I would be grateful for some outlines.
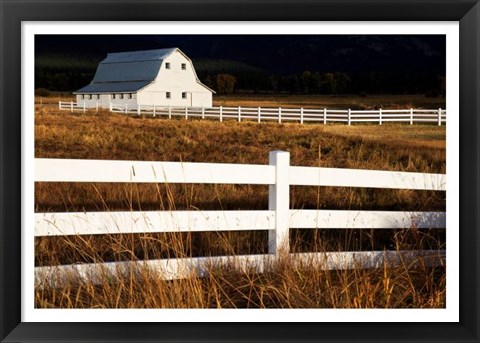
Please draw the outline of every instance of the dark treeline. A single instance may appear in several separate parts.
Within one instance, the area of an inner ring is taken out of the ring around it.
[[[317,72],[305,71],[301,73],[286,75],[270,75],[266,73],[232,73],[210,74],[203,73],[198,76],[208,86],[220,94],[239,93],[305,94],[307,95],[318,94],[332,95],[351,94],[365,95],[370,94],[423,94],[434,97],[445,95],[445,77],[434,73],[381,72],[377,71],[367,72]]]
[[[220,94],[243,93],[297,94],[324,94],[328,95],[355,94],[363,95],[374,94],[424,94],[428,96],[443,96],[445,92],[445,77],[433,72],[395,72],[389,71],[345,72],[336,71],[328,72],[306,71],[299,73],[285,75],[273,74],[257,69],[249,71],[238,68],[226,68],[222,70],[201,67],[196,69],[198,76],[202,82]],[[73,68],[69,67],[58,67],[38,66],[35,70],[35,88],[43,88],[53,91],[74,91],[90,83],[95,73],[96,65]]]

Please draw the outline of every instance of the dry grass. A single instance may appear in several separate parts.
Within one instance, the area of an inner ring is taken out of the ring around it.
[[[338,109],[379,109],[377,108],[390,109],[423,108],[433,109],[438,108],[445,108],[445,98],[428,98],[422,95],[374,95],[363,97],[352,95],[339,96],[323,95],[305,95],[301,96],[297,95],[276,95],[231,95],[227,96],[214,96],[214,106],[236,106],[287,107],[321,108]]]
[[[35,157],[247,163],[267,164],[269,150],[290,150],[292,165],[392,170],[438,173],[445,173],[445,127],[426,125],[354,125],[308,125],[267,123],[195,121],[129,118],[104,112],[73,115],[44,104],[37,106],[35,121]],[[375,270],[323,271],[311,266],[296,267],[283,260],[267,273],[245,272],[232,267],[211,270],[209,278],[193,278],[186,280],[164,281],[140,269],[141,278],[119,278],[97,285],[75,282],[61,289],[36,289],[36,307],[120,308],[275,307],[333,308],[386,307],[445,307],[445,268],[427,268],[422,263]],[[37,183],[35,187],[36,212],[75,211],[210,209],[220,210],[239,209],[266,209],[268,205],[268,186],[209,185],[92,184]],[[58,237],[54,239],[46,237],[35,239],[35,262],[37,266],[76,263],[151,259],[173,257],[266,253],[266,231],[186,234],[147,234]],[[340,188],[291,187],[291,203],[294,208],[405,210],[445,210],[445,192]],[[330,232],[291,230],[292,251],[319,251],[389,249],[445,249],[444,231],[432,230],[357,230],[347,233],[339,229]]]

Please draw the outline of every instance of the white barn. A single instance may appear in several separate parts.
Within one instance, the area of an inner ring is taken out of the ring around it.
[[[213,90],[201,83],[196,74],[192,61],[178,48],[166,48],[153,50],[113,53],[109,53],[105,59],[101,61],[90,84],[74,92],[78,104],[84,104],[88,108],[97,107],[109,108],[110,104],[117,105],[127,105],[132,108],[141,105],[204,107],[211,107]]]

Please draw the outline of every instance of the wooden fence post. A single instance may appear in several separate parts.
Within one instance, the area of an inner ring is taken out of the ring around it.
[[[156,105],[153,105],[153,117],[156,117]]]
[[[186,105],[185,110],[185,120],[189,119],[188,118],[188,108]]]
[[[112,112],[113,110],[113,105],[110,101],[109,106],[109,111]]]
[[[70,108],[72,114],[73,112],[73,101],[71,101]]]
[[[440,107],[438,110],[438,126],[441,126],[441,118],[442,110]]]
[[[278,123],[281,123],[281,118],[282,112],[281,111],[281,107],[279,107],[278,110]]]
[[[205,119],[205,109],[203,105],[202,108],[202,119]]]
[[[62,109],[61,105],[61,101],[59,101],[59,109]]]
[[[304,119],[303,106],[300,110],[300,123],[302,124],[304,123]]]
[[[349,107],[348,112],[348,125],[351,125],[351,110]]]
[[[258,107],[258,123],[261,123],[261,107]]]
[[[285,151],[271,151],[269,154],[269,163],[271,166],[275,166],[275,184],[269,186],[269,210],[275,211],[274,230],[269,230],[268,237],[268,250],[269,254],[279,255],[281,249],[285,249],[286,254],[289,252],[289,181],[290,159],[290,153]]]
[[[84,101],[83,106],[83,113],[87,112],[86,111],[86,104]]]
[[[137,109],[137,115],[140,116],[141,114],[141,106],[142,105],[138,104]]]
[[[222,111],[223,113],[222,106],[220,106],[219,109],[219,119],[221,123],[223,120],[223,116]]]
[[[241,106],[238,106],[238,122],[241,122]]]
[[[328,124],[327,123],[327,110],[325,107],[323,112],[324,116],[323,117],[324,121],[324,125]]]
[[[413,125],[413,108],[411,108],[410,111],[410,125]]]
[[[128,114],[128,104],[125,104],[125,114]]]
[[[96,113],[98,113],[99,108],[99,104],[97,101],[96,103]]]
[[[382,125],[382,110],[380,107],[379,112],[379,125]]]
[[[173,118],[172,117],[171,112],[171,105],[169,105],[168,110],[169,119]]]

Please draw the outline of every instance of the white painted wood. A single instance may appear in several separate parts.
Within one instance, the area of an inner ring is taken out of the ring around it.
[[[323,270],[338,270],[361,269],[383,268],[385,264],[389,267],[400,266],[410,266],[421,261],[423,265],[429,267],[445,265],[446,259],[446,250],[425,250],[421,251],[415,250],[403,250],[399,251],[364,251],[342,252],[331,252],[309,253],[291,254],[292,262],[299,266],[317,265]]]
[[[370,170],[329,168],[306,167],[290,166],[290,184],[293,185],[355,187],[388,188],[426,190],[446,190],[446,175],[440,174],[417,173]]]
[[[62,159],[35,159],[35,181],[40,182],[112,182],[155,183],[202,183],[225,184],[275,184],[275,167],[267,165],[254,165],[210,163],[172,162],[126,161],[99,160]]]
[[[109,212],[75,212],[53,213],[35,213],[35,236],[91,235],[106,234],[152,233],[169,232],[230,231],[261,230],[274,230],[274,211],[139,211],[121,212],[111,211]]]
[[[40,182],[125,182],[170,183],[212,183],[241,184],[275,184],[275,167],[264,165],[254,165],[211,163],[127,161],[66,159],[35,159],[35,181]],[[290,166],[289,171],[289,183],[293,185],[389,188],[435,190],[446,190],[446,176],[442,174],[417,173],[388,171]]]
[[[218,118],[222,121],[229,118],[236,118],[239,122],[242,119],[256,119],[259,124],[262,119],[267,120],[274,120],[280,123],[283,121],[300,121],[300,123],[322,121],[325,125],[327,121],[336,122],[344,122],[349,124],[363,122],[377,122],[381,125],[385,122],[409,122],[411,126],[415,122],[434,122],[440,125],[446,122],[446,110],[441,109],[433,110],[416,110],[412,109],[398,110],[389,110],[381,109],[377,111],[369,110],[328,110],[325,108],[321,110],[310,109],[282,108],[265,108],[257,107],[253,108],[243,107],[210,107],[207,109],[204,107],[175,107],[169,106],[158,110],[161,112],[168,110],[170,120],[172,115],[183,116],[187,119],[195,116],[204,118]],[[143,105],[134,107],[143,114],[152,114],[155,118],[157,111],[156,105],[147,106]],[[111,112],[134,113],[133,110],[128,109],[128,103],[113,106],[110,102],[109,107]],[[59,109],[83,110],[83,104],[62,103],[60,100],[59,105]]]
[[[274,209],[269,211],[175,211],[85,212],[35,213],[35,229],[34,233],[36,237],[43,236],[82,235],[173,232],[227,231],[262,230],[275,230],[275,213]],[[375,228],[393,229],[414,227],[419,228],[446,228],[446,217],[445,212],[409,212],[387,211],[356,211],[334,210],[288,210],[288,216],[285,220],[289,228],[316,229],[344,229]]]
[[[227,266],[234,268],[242,272],[253,271],[261,273],[275,267],[275,255],[243,255],[241,256],[201,257],[193,258],[163,259],[140,261],[114,262],[35,267],[34,271],[35,275],[35,287],[42,288],[61,288],[72,282],[86,282],[92,284],[100,284],[111,281],[117,278],[121,279],[130,276],[150,275],[167,280],[182,279],[192,277],[207,277],[212,269]],[[337,252],[290,254],[291,261],[298,267],[307,266],[317,266],[323,270],[346,270],[356,268],[381,268],[385,265],[390,267],[405,265],[410,266],[420,261],[427,266],[434,266],[445,265],[446,250],[436,251],[379,251],[357,252]]]
[[[342,210],[290,210],[289,223],[289,228],[299,228],[306,229],[310,228],[333,229],[359,229],[363,228],[368,229],[372,228],[379,229],[389,229],[410,228],[414,227],[419,228],[446,228],[446,216],[445,212],[411,212],[389,211],[364,211]]]
[[[289,177],[290,153],[285,151],[273,151],[269,153],[269,164],[275,168],[275,184],[269,186],[269,210],[275,211],[275,221],[274,230],[269,230],[268,245],[268,251],[272,254],[279,254],[283,250],[288,253],[289,249],[289,228],[288,224],[289,216]]]

